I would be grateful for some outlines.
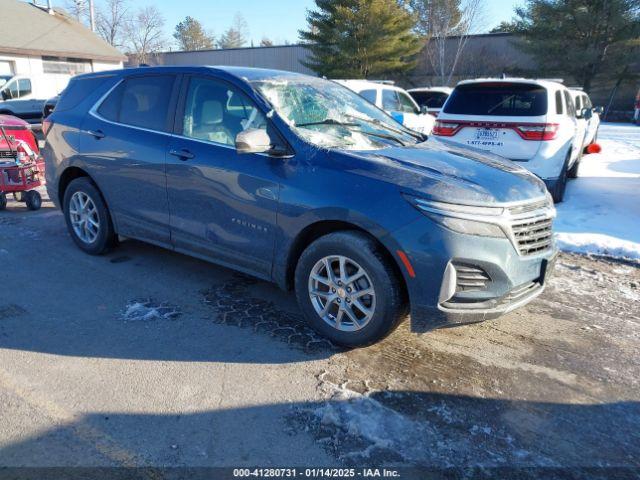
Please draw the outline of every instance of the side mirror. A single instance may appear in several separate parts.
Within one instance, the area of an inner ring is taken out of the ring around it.
[[[600,115],[602,115],[604,112],[604,107],[600,106],[593,108],[593,110],[594,112]]]
[[[269,135],[265,130],[256,128],[250,128],[236,135],[236,149],[238,153],[266,153],[278,157],[288,156],[289,152],[287,149],[274,144]]]
[[[426,114],[430,113],[428,111],[428,107],[426,105],[422,105],[420,108],[420,112],[423,114]]]
[[[587,120],[591,119],[593,115],[593,112],[591,108],[583,108],[581,114],[581,118],[583,118]]]
[[[2,99],[5,100],[11,99],[11,91],[9,90],[5,89],[1,91]]]

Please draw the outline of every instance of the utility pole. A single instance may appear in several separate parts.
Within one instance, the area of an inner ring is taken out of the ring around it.
[[[93,32],[95,32],[96,28],[95,27],[95,15],[94,4],[94,0],[89,0],[90,21],[90,27]]]

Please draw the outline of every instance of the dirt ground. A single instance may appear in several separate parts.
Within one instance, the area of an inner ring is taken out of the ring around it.
[[[4,277],[0,295],[0,466],[357,466],[488,467],[552,468],[640,468],[640,266],[562,253],[548,289],[533,303],[498,320],[415,335],[405,323],[385,341],[371,347],[347,351],[323,341],[303,324],[292,294],[279,291],[275,286],[190,258],[130,240],[105,257],[89,257],[78,250],[68,237],[61,214],[47,202],[39,212],[30,212],[12,201],[7,212],[0,212],[0,263]]]

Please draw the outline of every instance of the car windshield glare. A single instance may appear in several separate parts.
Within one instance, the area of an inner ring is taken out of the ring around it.
[[[251,83],[299,136],[314,145],[323,148],[336,148],[352,150],[373,150],[391,146],[414,144],[417,140],[401,125],[357,94],[339,84],[319,78],[304,77],[300,78],[287,78],[261,79]]]

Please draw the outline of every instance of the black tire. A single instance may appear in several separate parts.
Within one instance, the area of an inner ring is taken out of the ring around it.
[[[0,192],[0,211],[3,210],[5,210],[7,205],[7,198],[5,193]]]
[[[68,186],[64,195],[63,206],[63,210],[68,230],[72,238],[78,247],[87,253],[93,255],[100,255],[105,253],[115,245],[116,241],[116,236],[110,214],[101,194],[92,181],[86,177],[81,177],[73,180]],[[75,232],[71,222],[69,205],[72,197],[77,192],[82,192],[90,198],[94,204],[96,208],[100,225],[96,239],[90,243],[84,242]]]
[[[14,192],[13,195],[14,200],[17,202],[25,202],[25,192]]]
[[[392,263],[373,239],[362,232],[354,231],[341,231],[323,236],[308,246],[299,259],[295,273],[295,287],[298,303],[310,326],[334,343],[350,347],[366,346],[378,341],[392,332],[408,314],[408,305],[399,274]],[[343,331],[329,324],[316,312],[309,294],[309,279],[314,266],[326,256],[342,255],[356,262],[365,270],[371,281],[375,294],[375,308],[370,320],[359,331]]]
[[[561,171],[558,179],[551,193],[554,203],[561,203],[564,198],[568,176],[568,162],[570,157],[570,153],[569,153]]]
[[[25,193],[24,198],[26,205],[29,210],[35,211],[40,209],[42,204],[42,199],[40,193],[34,190],[32,190]]]
[[[580,164],[583,157],[583,153],[581,150],[578,157],[570,169],[568,170],[567,175],[568,178],[573,179],[577,178],[579,173]]]

